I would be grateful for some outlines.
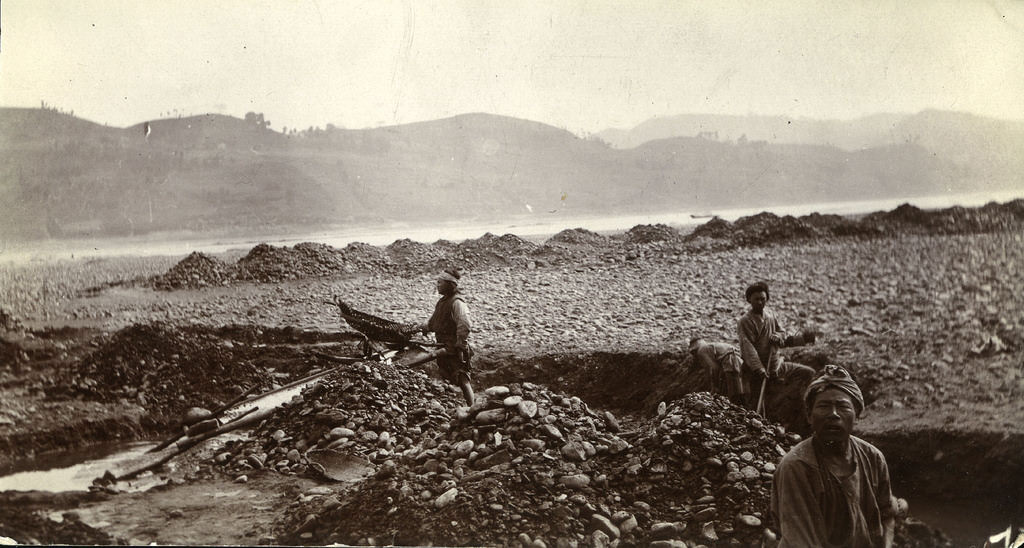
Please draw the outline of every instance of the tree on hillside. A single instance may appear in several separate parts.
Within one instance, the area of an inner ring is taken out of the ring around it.
[[[258,128],[259,129],[265,129],[270,126],[270,122],[265,120],[263,113],[247,112],[244,117],[245,122]]]

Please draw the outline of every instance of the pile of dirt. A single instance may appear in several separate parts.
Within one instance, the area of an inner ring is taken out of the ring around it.
[[[772,465],[796,439],[717,396],[701,393],[687,395],[628,433],[613,414],[592,409],[582,400],[530,383],[514,383],[484,390],[473,407],[458,407],[455,391],[418,371],[390,365],[359,363],[344,368],[298,397],[256,430],[248,440],[228,444],[213,461],[235,476],[264,468],[287,474],[319,474],[310,457],[330,449],[358,461],[368,477],[339,497],[342,485],[290,507],[280,526],[282,543],[496,544],[523,535],[549,543],[611,540],[637,545],[661,539],[755,543],[764,533]]]
[[[0,542],[11,538],[16,544],[71,545],[126,545],[123,540],[113,538],[107,534],[86,524],[73,512],[63,512],[60,522],[45,516],[42,512],[28,511],[18,506],[0,506]]]
[[[524,532],[533,538],[544,537],[550,542],[559,537],[581,539],[592,518],[586,510],[598,511],[587,499],[597,499],[593,492],[609,493],[609,478],[594,461],[605,456],[612,458],[628,450],[631,445],[614,432],[619,428],[613,416],[594,413],[581,400],[553,393],[536,385],[528,384],[490,387],[472,408],[458,408],[448,431],[405,452],[390,466],[383,464],[373,479],[367,480],[346,496],[346,504],[321,513],[306,526],[313,542],[394,542],[400,544],[499,544]],[[603,519],[611,526],[612,510]],[[618,464],[625,471],[624,456]]]
[[[512,234],[506,234],[499,237],[489,232],[477,239],[466,240],[458,244],[447,254],[449,263],[464,269],[477,269],[489,267],[512,265],[519,266],[524,265],[529,262],[529,255],[537,249],[537,245]]]
[[[697,227],[689,234],[684,238],[688,241],[704,238],[715,239],[722,239],[730,237],[733,231],[732,224],[722,218],[715,216],[704,224]]]
[[[576,228],[572,229],[565,229],[548,239],[545,243],[550,245],[559,244],[576,245],[599,246],[607,245],[608,241],[607,237],[582,228]]]
[[[732,223],[717,217],[698,227],[684,238],[690,248],[695,250],[704,248],[723,249],[738,247],[757,247],[774,245],[803,240],[819,240],[855,236],[869,237],[882,235],[882,231],[877,227],[837,215],[823,215],[816,213],[800,217],[786,216],[780,217],[767,211],[755,215],[743,217]]]
[[[255,364],[260,350],[247,345],[236,344],[202,327],[178,327],[160,323],[133,325],[105,338],[96,350],[49,381],[45,389],[50,398],[80,397],[98,401],[116,401],[122,398],[136,401],[156,417],[178,417],[187,408],[195,406],[214,408],[233,398],[250,386],[268,388],[272,385],[265,369]]]
[[[968,209],[957,207],[936,211],[927,211],[905,204],[892,211],[874,213],[857,220],[836,215],[779,216],[766,212],[741,218],[732,224],[716,216],[683,237],[676,229],[663,224],[635,226],[624,234],[609,238],[581,228],[563,230],[539,246],[512,234],[497,236],[490,233],[457,244],[444,239],[427,245],[406,239],[396,241],[384,248],[356,242],[341,249],[318,243],[300,243],[291,248],[259,244],[233,266],[199,253],[193,253],[165,274],[152,279],[149,284],[160,289],[193,288],[227,284],[237,280],[273,283],[288,280],[356,273],[418,274],[451,265],[470,270],[508,266],[531,267],[627,260],[653,260],[661,257],[715,250],[776,245],[798,241],[815,241],[854,237],[871,238],[904,234],[968,234],[1014,230],[1024,224],[1024,199],[1002,204],[991,203],[981,208]]]
[[[439,381],[428,377],[422,371],[402,369],[385,363],[364,362],[339,367],[337,371],[287,404],[242,442],[229,443],[226,453],[218,454],[215,460],[227,470],[237,474],[254,469],[268,468],[284,473],[305,473],[309,463],[304,454],[309,449],[325,449],[341,451],[379,464],[409,449],[424,439],[432,439],[445,429],[450,419],[447,411],[456,405],[455,394]]]
[[[876,227],[850,218],[832,214],[825,214],[813,213],[797,218],[802,222],[807,224],[818,230],[819,234],[828,235],[839,237],[850,236],[873,237],[882,235],[882,231]]]
[[[488,388],[486,402],[460,409],[450,430],[442,438],[402,455],[393,466],[380,466],[376,475],[345,495],[344,505],[325,497],[301,506],[284,525],[291,530],[280,540],[290,543],[500,544],[516,538],[526,545],[539,539],[548,545],[606,544],[613,539],[631,545],[669,539],[703,544],[714,542],[753,544],[764,536],[772,465],[794,440],[721,398],[704,393],[691,394],[669,407],[650,425],[634,432],[622,432],[615,416],[594,411],[578,399],[555,393],[533,384]]]
[[[400,239],[387,246],[386,251],[392,262],[397,266],[412,270],[420,270],[435,269],[440,265],[444,265],[446,258],[446,254],[441,246],[422,243],[407,239]]]
[[[227,285],[236,278],[235,267],[201,252],[193,252],[163,275],[154,277],[149,281],[153,288],[164,290],[170,290],[186,288],[192,289],[213,286],[222,286]]]
[[[342,258],[336,249],[325,244],[307,243],[296,244],[293,248],[273,246],[263,243],[256,246],[237,263],[238,279],[256,281],[266,283],[273,283],[286,280],[325,276],[344,271]]]
[[[889,212],[877,212],[864,217],[860,223],[873,227],[882,232],[890,234],[909,232],[921,232],[933,234],[964,234],[1003,231],[1018,227],[1024,220],[1024,200],[1019,199],[1003,204],[991,202],[980,208],[966,208],[958,206],[934,211],[926,211],[909,204],[903,204]]]
[[[372,245],[360,242],[352,242],[341,250],[342,262],[342,270],[347,273],[356,272],[377,272],[389,270],[393,263],[386,250]],[[323,244],[298,244],[296,248],[300,245],[318,246]],[[332,250],[329,246],[322,246]]]
[[[652,225],[636,225],[620,237],[626,242],[632,244],[647,244],[659,242],[675,242],[681,238],[680,233],[675,229],[669,226],[662,224],[656,224]]]
[[[781,217],[767,212],[741,218],[731,224],[717,217],[698,227],[684,238],[692,249],[766,246],[800,240],[817,240],[844,237],[874,237],[903,234],[968,234],[1005,231],[1019,227],[1024,221],[1024,200],[1017,200],[1004,204],[991,203],[981,208],[954,207],[935,211],[927,211],[905,203],[892,211],[872,213],[858,220],[836,215],[823,215],[816,213],[799,217],[785,216]]]
[[[763,212],[756,215],[740,218],[733,225],[734,232],[732,237],[737,244],[743,246],[751,246],[766,245],[800,239],[811,239],[825,234],[808,223],[789,215],[781,217],[767,212]]]

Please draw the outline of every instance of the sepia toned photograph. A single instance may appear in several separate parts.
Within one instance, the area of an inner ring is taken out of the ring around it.
[[[4,0],[0,6],[0,544],[603,547],[1023,547],[1024,535],[1024,2],[1013,0],[808,1],[572,0],[501,2],[490,0],[183,0]]]

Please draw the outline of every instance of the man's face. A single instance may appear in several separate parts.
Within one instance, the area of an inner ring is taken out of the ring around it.
[[[436,285],[437,292],[442,295],[447,295],[454,292],[454,284],[446,280],[437,280]]]
[[[762,291],[758,291],[751,294],[747,300],[754,312],[758,313],[762,312],[764,307],[768,300],[767,292]]]
[[[828,388],[816,396],[809,411],[809,421],[811,425],[814,437],[826,443],[833,442],[845,443],[852,433],[856,417],[856,408],[851,396],[844,391],[834,388]]]

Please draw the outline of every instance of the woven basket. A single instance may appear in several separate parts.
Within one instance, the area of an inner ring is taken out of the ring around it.
[[[403,332],[405,325],[356,310],[340,300],[338,304],[342,317],[349,326],[373,340],[394,343],[405,343],[409,341],[412,334]]]

